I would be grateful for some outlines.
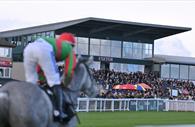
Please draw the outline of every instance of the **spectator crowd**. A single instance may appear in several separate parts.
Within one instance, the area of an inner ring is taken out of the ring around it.
[[[105,98],[158,98],[167,99],[188,100],[195,100],[195,86],[193,82],[188,80],[164,79],[159,78],[159,74],[152,72],[148,73],[136,72],[124,73],[126,72],[117,72],[113,70],[98,70],[92,69],[92,73],[101,91],[98,97]],[[153,89],[146,89],[145,91],[135,90],[129,90],[113,89],[114,84],[115,85],[124,84],[137,84],[140,83],[144,83],[151,87]],[[173,91],[176,91],[176,95],[173,94]]]

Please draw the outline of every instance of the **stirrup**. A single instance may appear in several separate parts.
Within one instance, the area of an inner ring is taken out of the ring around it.
[[[54,119],[59,119],[57,120],[61,122],[65,122],[65,121],[68,117],[68,115],[64,113],[59,114],[61,113],[57,110],[54,110],[53,115],[54,115]]]

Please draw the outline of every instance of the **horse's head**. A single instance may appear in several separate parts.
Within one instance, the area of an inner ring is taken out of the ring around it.
[[[74,90],[75,92],[76,90],[84,92],[87,96],[91,97],[95,97],[98,93],[97,84],[90,71],[88,67],[90,63],[91,64],[93,59],[89,58],[78,57],[78,61],[77,65],[75,69],[74,75],[70,84],[69,87],[71,87],[70,89]]]

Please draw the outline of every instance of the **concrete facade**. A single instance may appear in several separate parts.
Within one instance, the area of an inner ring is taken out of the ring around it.
[[[24,67],[23,62],[13,62],[12,74],[12,78],[15,79],[25,81]]]

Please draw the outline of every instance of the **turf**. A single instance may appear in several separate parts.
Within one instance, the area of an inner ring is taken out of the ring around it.
[[[79,112],[78,114],[80,118],[81,124],[77,126],[80,127],[134,127],[138,125],[174,125],[191,124],[195,124],[195,112]]]

